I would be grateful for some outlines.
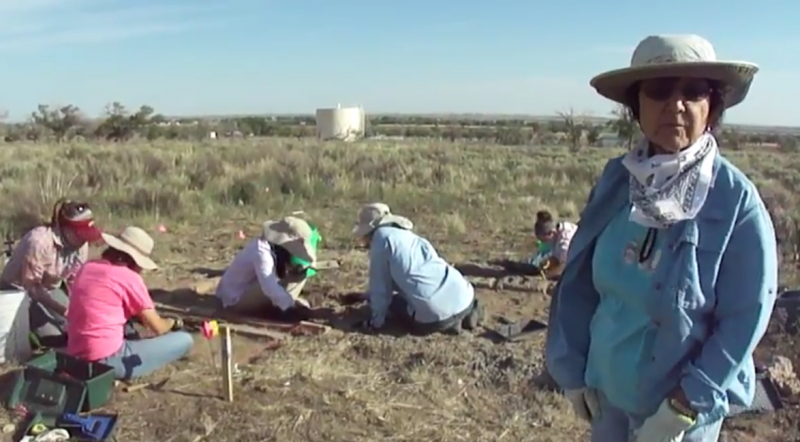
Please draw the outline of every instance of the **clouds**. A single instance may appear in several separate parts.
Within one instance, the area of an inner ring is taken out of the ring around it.
[[[180,1],[163,0],[157,4],[146,1],[126,2],[119,0],[0,0],[0,52],[27,52],[58,45],[80,45],[111,42],[150,35],[180,32],[213,24],[213,8]]]

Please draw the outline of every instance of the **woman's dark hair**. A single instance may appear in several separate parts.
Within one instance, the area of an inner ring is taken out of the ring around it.
[[[276,259],[275,260],[275,270],[277,275],[279,279],[285,278],[288,272],[289,266],[291,259],[291,255],[284,247],[273,245],[275,252]]]
[[[554,221],[553,220],[552,214],[548,211],[542,210],[543,211],[538,211],[536,214],[536,223],[539,224],[550,222]]]
[[[725,110],[725,100],[726,86],[722,83],[718,81],[709,80],[711,91],[709,98],[709,127],[712,132],[718,130],[722,123]],[[640,119],[639,98],[639,90],[641,82],[637,82],[629,88],[626,94],[626,102],[625,106],[632,121],[639,123]]]
[[[543,210],[536,213],[536,220],[534,226],[534,234],[538,236],[543,237],[549,234],[554,228],[553,217],[551,213],[547,211]]]
[[[113,264],[125,266],[132,269],[138,268],[138,266],[131,256],[128,254],[119,250],[109,247],[107,247],[102,253],[101,258]]]

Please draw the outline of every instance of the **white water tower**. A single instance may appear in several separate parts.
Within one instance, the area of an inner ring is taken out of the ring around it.
[[[364,137],[366,121],[365,113],[362,107],[356,107],[342,108],[340,104],[335,108],[321,108],[316,110],[316,124],[317,138],[323,141],[336,140],[350,142]]]

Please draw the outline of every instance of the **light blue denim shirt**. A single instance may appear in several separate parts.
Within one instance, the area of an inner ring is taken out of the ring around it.
[[[473,287],[460,272],[440,257],[430,242],[411,231],[391,226],[383,226],[375,230],[371,240],[369,253],[370,258],[368,298],[372,314],[372,322],[375,327],[381,327],[384,323],[394,293],[405,298],[409,307],[409,312],[418,323],[433,323],[444,320],[464,311],[471,306],[475,297]]]
[[[639,404],[643,396],[654,395],[641,383],[642,367],[650,364],[657,329],[647,312],[647,299],[641,295],[647,292],[652,284],[654,275],[663,254],[664,234],[658,231],[653,238],[653,246],[648,256],[640,253],[651,230],[630,220],[631,206],[626,204],[613,218],[596,240],[592,263],[593,285],[600,298],[590,326],[591,338],[584,379],[587,386],[603,391],[606,397],[615,407],[632,415],[639,412]]]
[[[640,417],[652,415],[662,400],[678,387],[684,391],[693,409],[699,412],[698,425],[719,420],[728,413],[730,402],[747,406],[752,403],[755,389],[755,371],[752,353],[765,332],[775,302],[778,280],[777,250],[773,225],[756,188],[747,177],[727,160],[719,156],[715,159],[713,184],[704,206],[695,219],[680,222],[665,230],[665,242],[659,264],[653,273],[649,289],[643,294],[645,310],[656,327],[651,362],[642,366],[639,383],[654,394],[635,398]],[[591,337],[590,326],[599,303],[599,295],[593,284],[592,261],[597,237],[619,211],[629,203],[628,174],[619,157],[610,161],[590,195],[571,245],[565,269],[556,289],[551,308],[546,350],[547,369],[562,389],[584,388]]]

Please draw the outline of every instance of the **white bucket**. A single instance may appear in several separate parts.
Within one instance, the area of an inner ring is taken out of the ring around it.
[[[20,362],[25,361],[30,357],[32,352],[30,338],[29,308],[30,300],[24,291],[17,290],[0,291],[0,365],[9,362]]]

